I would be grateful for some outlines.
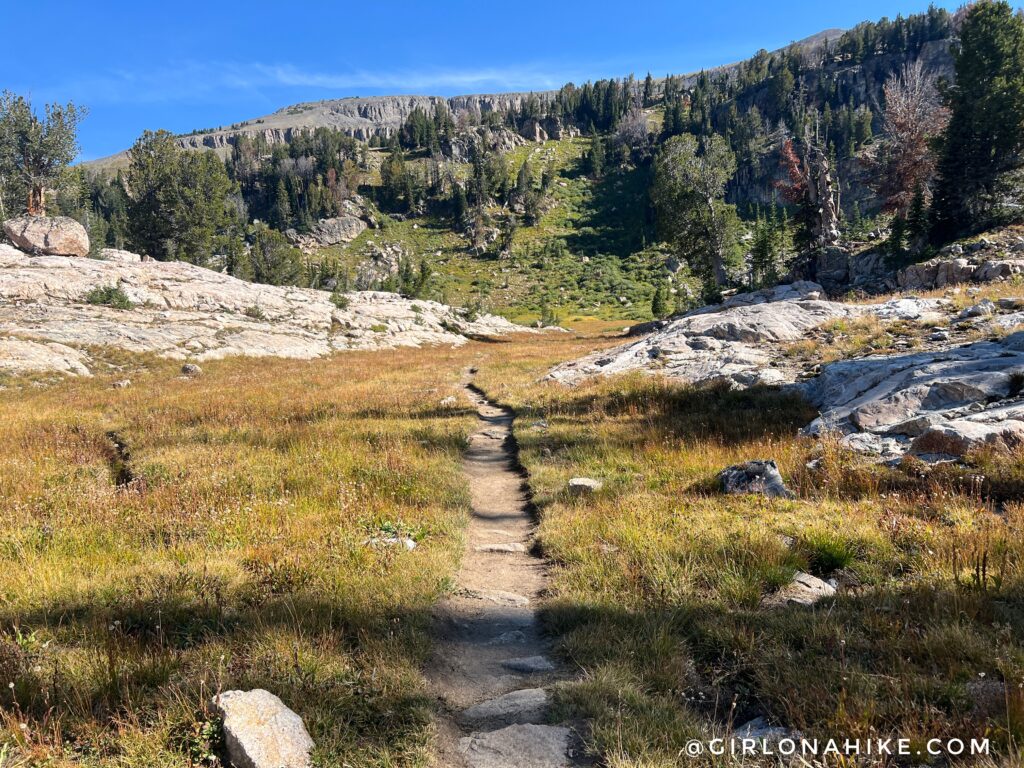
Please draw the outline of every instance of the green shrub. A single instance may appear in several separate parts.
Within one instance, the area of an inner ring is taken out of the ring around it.
[[[265,320],[266,316],[262,310],[258,305],[254,305],[245,308],[242,313],[247,317],[258,320]]]
[[[859,547],[854,543],[830,531],[811,531],[803,536],[801,542],[801,549],[805,552],[810,572],[815,575],[824,576],[847,567],[855,560],[859,553]]]
[[[84,302],[93,305],[98,305],[127,310],[132,309],[134,305],[125,292],[119,286],[102,286],[91,289],[83,298]]]
[[[350,302],[349,298],[346,294],[336,291],[331,294],[330,299],[332,303],[337,309],[344,310],[349,308]]]

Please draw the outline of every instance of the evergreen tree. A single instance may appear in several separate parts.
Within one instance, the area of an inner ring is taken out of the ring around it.
[[[890,256],[897,259],[906,254],[907,221],[902,215],[896,215],[893,219],[891,225],[890,234],[886,243],[886,249]]]
[[[586,155],[586,170],[591,177],[595,178],[599,178],[603,175],[606,159],[604,142],[598,135],[591,138],[590,146]]]
[[[152,132],[146,131],[130,151],[126,182],[129,194],[128,227],[131,245],[136,250],[162,260],[182,260],[202,265],[232,236],[237,221],[227,201],[234,190],[223,163],[212,151],[198,152],[181,149],[176,145],[173,135],[165,131]]]
[[[289,228],[291,224],[292,209],[284,178],[283,177],[278,180],[275,197],[275,203],[273,214],[272,223],[278,230],[283,231]]]
[[[933,235],[937,241],[944,241],[964,232],[986,228],[1006,219],[1009,212],[1007,204],[1020,190],[1014,188],[1014,176],[1024,163],[1024,21],[1004,0],[981,0],[970,7],[960,30],[960,49],[955,54],[956,83],[948,89],[947,100],[951,113],[938,166],[938,182],[932,205],[934,217]]]
[[[47,104],[41,118],[25,98],[3,91],[0,95],[0,220],[22,209],[15,201],[23,197],[26,209],[30,215],[45,215],[45,191],[60,188],[63,173],[77,155],[77,128],[86,111],[72,104]]]
[[[929,226],[929,214],[925,199],[923,187],[919,186],[915,188],[907,218],[907,233],[916,248],[927,237]]]
[[[660,282],[656,287],[652,300],[651,309],[652,314],[655,319],[662,319],[669,313],[668,302],[668,294],[666,286],[664,282]]]

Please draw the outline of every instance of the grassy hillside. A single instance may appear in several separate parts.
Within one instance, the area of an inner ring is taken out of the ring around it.
[[[554,309],[562,320],[577,322],[588,318],[636,320],[649,319],[655,281],[665,276],[665,254],[645,249],[653,233],[648,211],[646,168],[612,169],[596,181],[583,172],[582,158],[591,141],[586,138],[570,138],[520,147],[506,155],[511,181],[526,161],[538,180],[546,167],[555,172],[539,223],[526,227],[520,215],[509,258],[501,258],[493,252],[475,256],[469,237],[452,230],[451,221],[439,216],[409,216],[401,220],[385,217],[382,229],[367,231],[347,246],[328,249],[323,255],[353,271],[370,244],[399,244],[415,262],[425,258],[435,276],[431,285],[441,299],[464,306],[477,304],[521,322],[537,321],[545,304]],[[505,208],[493,205],[487,213],[494,228],[511,213]],[[455,174],[466,175],[466,166],[456,166]],[[423,158],[409,162],[425,165]],[[370,185],[379,181],[371,175]]]

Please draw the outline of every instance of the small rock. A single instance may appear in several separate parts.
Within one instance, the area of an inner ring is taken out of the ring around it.
[[[548,696],[545,690],[540,688],[518,690],[480,703],[466,709],[462,714],[465,719],[473,721],[501,720],[507,723],[528,723],[541,718],[547,706]]]
[[[738,727],[735,731],[734,736],[739,739],[749,739],[759,743],[764,742],[775,745],[783,739],[799,739],[800,734],[780,726],[772,726],[765,717],[758,717]]]
[[[965,309],[957,316],[961,320],[980,317],[986,317],[995,314],[996,306],[992,301],[986,299],[978,303]]]
[[[530,674],[535,673],[551,671],[555,669],[555,665],[548,659],[540,654],[534,656],[511,659],[502,662],[503,667],[512,671]]]
[[[785,498],[794,498],[794,494],[786,488],[774,460],[756,460],[729,467],[722,471],[719,476],[722,490],[729,494],[758,494],[770,497]]]
[[[494,543],[481,545],[475,547],[475,551],[487,553],[522,553],[526,552],[526,547],[521,543],[513,542],[507,543]]]
[[[115,381],[111,386],[116,389],[122,389],[130,387],[132,383],[131,380],[126,379]]]
[[[500,605],[505,605],[521,607],[529,604],[529,598],[519,594],[500,590],[488,590],[479,594],[480,599],[481,598]]]
[[[182,375],[189,377],[195,377],[201,375],[203,371],[202,371],[201,367],[193,363],[186,363],[181,368]]]
[[[453,408],[457,405],[458,401],[455,396],[447,396],[440,401],[440,406],[443,408]]]
[[[300,717],[273,694],[265,690],[256,689],[251,691],[227,691],[213,698],[213,707],[222,718],[225,744],[233,768],[307,768],[311,765],[310,754],[314,744]]]
[[[384,546],[388,547],[399,546],[403,547],[408,551],[412,551],[417,547],[417,543],[412,538],[406,537],[397,537],[390,536],[386,537],[374,537],[366,540],[364,544],[368,546]]]
[[[577,477],[569,480],[567,488],[571,496],[586,496],[594,494],[600,491],[603,487],[603,482],[595,479],[583,477]]]
[[[825,581],[806,573],[798,571],[789,584],[773,594],[766,597],[762,604],[768,608],[775,608],[795,605],[807,607],[826,597],[834,596],[836,589]]]

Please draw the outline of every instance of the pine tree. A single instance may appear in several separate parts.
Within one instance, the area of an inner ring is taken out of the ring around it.
[[[928,233],[929,227],[929,214],[925,200],[923,188],[919,186],[915,188],[907,218],[907,232],[913,244],[918,247]]]
[[[654,81],[649,71],[644,80],[642,95],[642,100],[643,106],[648,107],[654,103]]]
[[[278,180],[275,196],[275,202],[273,212],[272,223],[278,230],[283,231],[290,227],[292,212],[289,194],[283,177]]]
[[[934,218],[933,237],[940,242],[965,232],[992,226],[1007,217],[1006,199],[1013,196],[1009,188],[1013,174],[1024,164],[1024,20],[1003,0],[979,0],[968,11],[960,31],[960,50],[955,53],[956,84],[948,90],[947,100],[951,113],[938,166],[939,179],[932,205]]]
[[[662,319],[669,313],[668,304],[668,299],[666,286],[664,282],[660,282],[656,287],[652,300],[651,309],[652,314],[655,319]]]

